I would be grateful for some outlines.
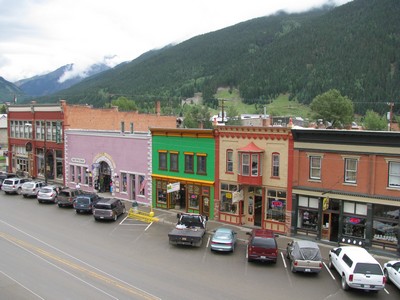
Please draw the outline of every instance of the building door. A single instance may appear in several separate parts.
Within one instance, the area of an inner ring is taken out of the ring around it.
[[[100,164],[99,177],[99,182],[100,192],[110,192],[111,176],[111,171],[109,165],[104,161],[103,160]]]
[[[255,195],[254,212],[254,226],[261,226],[262,224],[262,196],[258,195]]]

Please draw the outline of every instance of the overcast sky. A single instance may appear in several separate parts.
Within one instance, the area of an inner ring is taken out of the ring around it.
[[[50,72],[66,64],[74,63],[76,68],[73,72],[82,72],[87,66],[105,60],[111,67],[123,61],[129,61],[152,49],[160,48],[168,44],[181,42],[197,35],[221,29],[251,19],[272,14],[279,10],[290,12],[301,12],[330,3],[341,5],[351,0],[250,0],[246,1],[230,0],[205,0],[199,1],[183,0],[21,0],[0,0],[0,76],[11,82]]]

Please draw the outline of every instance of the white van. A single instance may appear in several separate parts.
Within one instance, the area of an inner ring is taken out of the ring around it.
[[[368,251],[363,248],[354,246],[343,246],[331,250],[329,254],[329,268],[335,268],[342,278],[341,283],[343,290],[347,290],[350,288],[377,291],[384,289],[386,281],[386,277],[384,275],[383,270],[379,262],[368,253]]]

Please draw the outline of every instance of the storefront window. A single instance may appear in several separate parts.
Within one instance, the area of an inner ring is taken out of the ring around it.
[[[200,190],[200,186],[194,185],[188,185],[189,206],[190,209],[199,209],[199,202]]]
[[[373,230],[373,237],[374,241],[383,241],[393,243],[398,243],[399,223],[399,219],[400,209],[394,206],[380,205],[376,204],[373,209],[374,213]]]
[[[234,185],[223,183],[221,185],[221,200],[220,211],[235,214],[239,213],[238,212],[237,205],[238,204],[233,202],[233,196],[234,192],[236,192],[238,188],[237,185]]]
[[[317,230],[318,221],[318,217],[319,199],[317,198],[303,196],[299,196],[299,201],[298,206],[299,204],[298,217],[298,222],[297,226],[302,229],[309,230]]]
[[[43,149],[37,149],[37,174],[40,176],[44,176],[44,160]]]
[[[344,220],[343,231],[343,235],[352,237],[364,239],[365,237],[365,224],[366,220],[367,219],[354,216],[345,216]]]
[[[145,195],[145,189],[146,183],[145,176],[143,175],[139,175],[139,185],[140,183],[139,195]],[[163,189],[165,189],[166,192],[167,187],[166,189],[166,181],[165,183],[165,188],[163,186]]]
[[[158,180],[156,184],[157,194],[157,203],[166,204],[167,202],[167,182],[165,181]]]
[[[75,167],[74,165],[70,165],[70,180],[71,182],[75,182]]]
[[[267,211],[267,219],[281,222],[285,222],[286,208],[286,192],[282,191],[270,190],[268,190],[267,197],[268,204]]]
[[[81,167],[79,166],[77,166],[77,182],[81,183],[82,182],[81,179],[81,172],[82,174]]]
[[[57,179],[63,179],[63,162],[62,151],[60,150],[56,150],[56,175]]]
[[[127,173],[121,173],[122,188],[122,192],[127,192]]]

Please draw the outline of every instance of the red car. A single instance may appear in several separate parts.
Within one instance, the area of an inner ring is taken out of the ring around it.
[[[276,263],[278,255],[278,248],[277,243],[275,239],[277,235],[271,230],[261,229],[254,229],[250,232],[247,232],[248,235],[250,235],[247,248],[247,252],[246,254],[248,262],[255,261],[271,262]]]

